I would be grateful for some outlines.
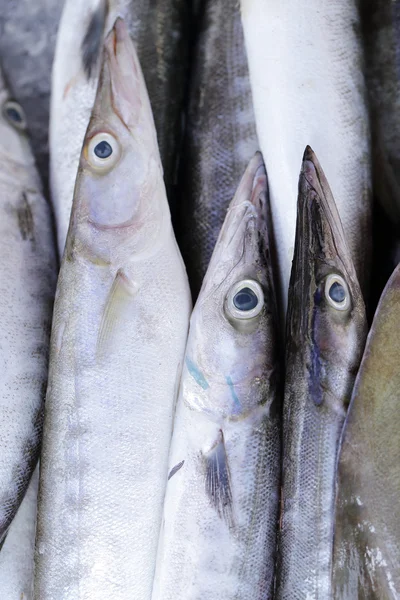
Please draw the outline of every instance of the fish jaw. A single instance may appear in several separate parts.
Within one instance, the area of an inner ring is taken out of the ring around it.
[[[365,307],[361,291],[347,245],[337,209],[330,188],[320,164],[311,148],[307,147],[304,154],[299,183],[298,209],[294,257],[289,289],[290,302],[288,307],[287,324],[287,338],[292,340],[298,348],[302,347],[322,361],[334,359],[339,364],[344,364],[353,356],[350,365],[359,364],[360,357],[358,352],[354,357],[354,349],[360,346],[360,341],[365,338]],[[336,275],[343,278],[347,285],[350,298],[349,310],[340,311],[332,308],[327,300],[325,287],[328,277]],[[312,393],[320,394],[320,389],[316,388]]]
[[[110,264],[142,259],[156,252],[171,229],[171,225],[153,117],[144,80],[134,46],[122,19],[118,18],[106,39],[98,88],[90,122],[85,136],[75,188],[70,226],[72,234],[69,238],[67,254],[71,257],[74,252],[80,253],[96,263]],[[97,142],[112,145],[112,156],[102,162],[94,154]]]
[[[188,342],[184,371],[187,375],[184,379],[186,402],[198,410],[209,411],[218,419],[228,417],[237,418],[246,414],[253,408],[252,400],[258,393],[249,393],[249,386],[257,387],[261,381],[269,379],[264,375],[274,369],[274,361],[270,363],[268,349],[275,334],[276,302],[268,246],[267,207],[267,178],[261,154],[257,153],[250,162],[229,208],[200,293],[191,317],[192,340],[197,340],[194,347]],[[230,312],[230,299],[235,290],[253,284],[255,290],[261,290],[262,311],[253,318],[238,320]],[[250,368],[248,358],[250,352],[254,359]]]

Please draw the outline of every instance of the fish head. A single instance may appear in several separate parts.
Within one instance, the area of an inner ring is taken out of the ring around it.
[[[136,259],[155,252],[171,225],[154,122],[146,87],[137,55],[124,21],[118,18],[105,41],[100,78],[91,117],[84,141],[75,188],[67,253],[79,251],[96,262],[110,263]]]
[[[21,105],[12,98],[4,76],[0,68],[0,152],[1,160],[10,166],[11,170],[19,169],[17,167],[33,167],[34,163],[33,155],[30,150],[27,134],[27,124],[25,114]]]
[[[192,377],[185,378],[187,387],[185,397],[198,406],[225,416],[244,414],[258,403],[270,383],[270,375],[275,369],[276,345],[276,310],[274,289],[271,272],[267,225],[268,218],[267,177],[261,154],[257,153],[250,162],[230,205],[191,318],[190,333],[186,357],[186,367]]]
[[[301,356],[308,355],[302,362],[308,370],[308,383],[310,394],[316,405],[321,405],[326,394],[333,400],[345,398],[345,406],[349,403],[351,390],[348,379],[355,377],[362,355],[367,329],[364,301],[331,190],[321,167],[313,151],[308,146],[304,154],[299,184],[298,208],[294,256],[289,291],[289,301],[287,321],[287,337],[286,354],[294,352]],[[342,404],[336,409],[343,410]]]

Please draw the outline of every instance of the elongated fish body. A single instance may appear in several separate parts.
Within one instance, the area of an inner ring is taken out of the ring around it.
[[[400,143],[400,81],[399,62],[400,40],[400,2],[396,0],[361,0],[360,7],[365,47],[367,84],[369,95],[371,114],[374,184],[375,194],[398,229],[400,225]]]
[[[269,176],[271,206],[279,265],[282,296],[282,310],[286,310],[287,296],[295,233],[298,164],[305,146],[309,144],[314,148],[323,164],[335,198],[358,277],[362,286],[366,283],[369,267],[370,235],[371,183],[370,141],[364,77],[362,70],[362,52],[358,34],[359,20],[355,0],[312,0],[308,2],[263,0],[241,0],[242,18],[247,49],[258,136]]]
[[[308,146],[304,154],[299,183],[298,210],[294,258],[289,290],[286,341],[286,372],[283,414],[283,472],[282,505],[276,599],[304,600],[312,598],[331,599],[331,577],[333,522],[335,490],[335,470],[339,441],[357,370],[362,356],[367,330],[364,303],[335,203],[329,185],[313,151]]]
[[[218,598],[251,600],[271,598],[273,584],[280,485],[279,384],[279,360],[277,332],[277,317],[267,235],[267,191],[266,174],[261,156],[258,152],[248,166],[229,209],[192,315],[179,396],[169,463],[169,473],[155,580],[152,600],[214,600]]]
[[[39,477],[39,472],[37,467],[30,481],[27,492],[10,527],[8,534],[0,553],[0,597],[6,600],[33,600],[33,574],[36,520],[37,496]]]
[[[138,600],[150,599],[165,488],[176,390],[184,354],[190,311],[190,293],[185,269],[173,234],[151,109],[136,53],[123,21],[118,19],[106,41],[102,72],[92,115],[82,151],[67,245],[59,277],[54,314],[39,497],[35,571],[35,599],[40,600],[120,600],[134,597]]]
[[[19,0],[15,3],[11,0],[6,0],[1,3],[0,18],[0,54],[4,71],[16,100],[21,104],[26,114],[33,153],[45,187],[47,187],[49,154],[48,147],[48,133],[51,74],[57,30],[64,0]]]
[[[399,318],[400,308],[400,265],[393,273],[381,297],[368,338],[365,351],[354,388],[342,438],[337,472],[338,488],[336,503],[333,574],[334,599],[355,598],[373,600],[396,599],[400,597],[400,509],[399,505],[400,485],[400,451],[399,428],[400,378],[398,365],[400,352]]]
[[[50,146],[51,152],[50,175],[51,191],[57,226],[59,250],[62,255],[69,224],[75,182],[81,148],[89,121],[96,93],[102,44],[104,37],[113,25],[118,16],[123,17],[128,26],[140,59],[153,110],[164,171],[167,186],[174,183],[176,164],[176,156],[180,135],[181,106],[185,88],[186,62],[186,48],[184,30],[187,7],[186,0],[89,0],[66,0],[59,29],[53,68],[50,131]]]
[[[199,6],[196,18],[197,36],[191,70],[190,94],[179,183],[179,216],[178,239],[188,271],[193,297],[197,297],[229,205],[234,195],[246,166],[258,148],[246,53],[240,14],[240,4],[235,0],[203,0]]]
[[[40,181],[25,131],[25,117],[21,107],[11,99],[3,77],[0,72],[0,252],[2,257],[0,267],[0,329],[1,333],[0,352],[1,375],[0,380],[0,546],[25,493],[37,461],[41,439],[44,401],[47,375],[50,326],[57,268],[49,207],[42,194]]]

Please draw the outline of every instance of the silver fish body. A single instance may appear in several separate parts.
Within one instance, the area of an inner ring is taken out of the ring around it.
[[[229,209],[192,315],[169,460],[169,472],[152,600],[213,600],[217,598],[249,600],[271,598],[273,586],[280,487],[280,385],[280,370],[277,329],[278,323],[267,233],[266,173],[259,152],[250,162]],[[237,309],[250,300],[247,309]]]
[[[278,256],[282,312],[285,316],[295,233],[298,164],[306,144],[313,147],[323,164],[335,198],[359,281],[363,289],[368,288],[371,247],[371,168],[369,123],[361,41],[359,33],[360,21],[356,0],[310,0],[306,3],[295,0],[280,2],[273,0],[241,0],[243,26],[247,50],[258,137],[268,173],[275,243]]]
[[[187,0],[86,0],[66,0],[60,24],[53,67],[50,124],[50,182],[57,226],[59,250],[63,253],[70,218],[74,187],[81,149],[96,93],[99,70],[99,62],[103,40],[118,16],[124,18],[136,47],[148,90],[153,111],[167,188],[175,183],[177,152],[181,137],[181,112],[184,93],[187,62],[186,34]]]
[[[174,406],[186,341],[191,304],[187,276],[173,233],[153,119],[145,85],[136,53],[123,20],[117,20],[107,39],[98,91],[81,156],[67,245],[59,277],[54,314],[41,469],[35,572],[35,599],[40,600],[125,600],[133,596],[139,600],[150,600],[166,479]]]
[[[236,0],[205,0],[199,4],[196,20],[197,37],[194,45],[184,141],[178,185],[178,221],[177,236],[188,271],[193,297],[197,297],[229,205],[234,195],[246,166],[258,148],[246,52],[240,15],[240,6]]]
[[[1,331],[0,354],[1,373],[0,384],[0,417],[1,425],[0,448],[0,546],[24,495],[38,459],[42,431],[43,407],[47,378],[48,357],[52,310],[57,268],[50,209],[42,193],[41,185],[25,131],[26,123],[22,108],[12,100],[3,78],[0,72],[0,250],[2,258],[0,266],[0,327]]]
[[[0,553],[0,597],[9,600],[33,600],[33,577],[36,522],[37,497],[39,478],[39,468],[37,465],[24,498],[12,523]]]
[[[400,378],[399,374],[400,336],[399,326],[400,300],[400,266],[397,266],[387,284],[378,306],[368,338],[363,358],[354,388],[343,433],[337,471],[337,489],[333,565],[333,590],[335,599],[346,600],[352,598],[363,600],[393,600],[400,597],[400,447],[399,428]]]
[[[335,472],[340,437],[356,374],[361,359],[367,332],[367,323],[362,295],[332,194],[324,174],[312,150],[308,147],[305,152],[299,183],[298,209],[294,258],[290,283],[286,338],[286,373],[283,412],[283,455],[282,512],[279,538],[276,599],[307,600],[311,598],[331,598],[332,547],[335,489]]]
[[[48,133],[51,75],[51,70],[58,26],[64,0],[20,0],[16,2],[6,0],[1,4],[0,17],[0,55],[2,59],[3,68],[15,99],[20,103],[26,113],[32,148],[45,188],[47,188],[49,152]]]

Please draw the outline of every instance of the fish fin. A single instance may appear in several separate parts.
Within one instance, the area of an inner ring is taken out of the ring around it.
[[[23,240],[34,242],[35,238],[34,231],[34,221],[30,204],[29,199],[29,192],[23,191],[19,205],[17,209],[18,223],[19,229]]]
[[[88,80],[90,79],[98,61],[98,59],[102,45],[103,37],[108,10],[108,0],[100,0],[99,4],[92,16],[81,44],[81,52],[83,67]]]
[[[172,468],[168,476],[168,481],[181,469],[184,464],[185,461],[183,460],[180,462]]]
[[[216,510],[219,516],[226,521],[228,527],[232,528],[234,524],[233,519],[232,493],[229,469],[223,432],[220,430],[217,440],[208,451],[202,453],[206,468],[205,477],[205,486],[207,495],[212,505]]]
[[[100,325],[97,342],[97,351],[96,349],[97,358],[102,358],[105,353],[109,348],[114,333],[116,328],[116,323],[124,312],[126,306],[136,294],[138,290],[137,286],[127,275],[123,269],[119,269],[116,275],[109,293]]]

